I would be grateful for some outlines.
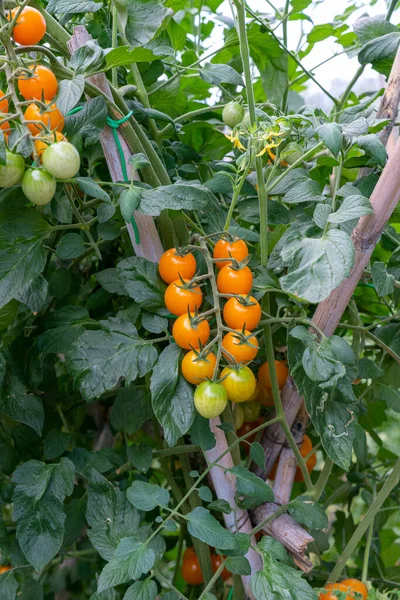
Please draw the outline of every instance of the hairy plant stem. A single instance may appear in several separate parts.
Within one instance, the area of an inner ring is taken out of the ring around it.
[[[285,4],[284,13],[282,18],[283,40],[283,44],[287,47],[288,42],[288,38],[287,21],[289,13],[289,0],[286,0]],[[288,95],[289,89],[289,80],[287,83],[282,99],[281,108],[284,113],[286,112]]]
[[[345,567],[347,562],[353,555],[359,543],[366,532],[373,522],[377,513],[391,492],[398,483],[400,478],[400,459],[398,459],[391,473],[386,480],[369,509],[353,534],[341,555],[337,560],[334,568],[328,580],[330,582],[336,582]]]
[[[367,534],[366,543],[364,553],[363,565],[362,574],[362,582],[366,582],[368,579],[368,575],[369,561],[372,542],[373,538],[374,528],[374,519],[369,528]]]
[[[334,464],[332,460],[327,456],[325,462],[322,472],[321,472],[317,481],[314,487],[311,491],[313,499],[316,503],[319,500],[324,490],[331,473]]]
[[[112,48],[118,48],[118,14],[116,6],[113,3],[112,8]],[[117,67],[114,67],[111,74],[112,78],[112,83],[113,87],[118,88],[118,71]]]
[[[65,183],[64,187],[65,191],[73,212],[76,218],[80,224],[82,229],[84,230],[93,249],[99,259],[101,260],[101,254],[99,250],[98,246],[91,233],[88,224],[83,218],[76,206],[73,198],[67,185]]]
[[[198,600],[204,600],[206,594],[212,590],[215,584],[223,571],[224,570],[226,561],[222,561],[221,565],[218,568],[204,589],[200,596]]]
[[[361,65],[357,70],[353,77],[345,89],[335,107],[335,120],[337,120],[338,113],[342,110],[355,84],[361,76],[365,69],[365,65]]]
[[[155,570],[152,572],[154,576],[158,581],[169,589],[173,591],[181,600],[188,600],[186,596],[184,595],[170,582],[159,572]]]
[[[389,4],[387,12],[386,17],[385,17],[387,21],[390,21],[392,15],[398,3],[398,0],[391,0],[390,4]]]
[[[235,185],[228,213],[225,223],[224,228],[225,231],[228,231],[230,226],[231,221],[236,204],[236,203],[246,179],[249,172],[251,161],[251,156],[249,159],[243,171],[243,173],[236,185]]]
[[[289,445],[293,451],[303,475],[306,486],[308,490],[312,489],[312,482],[305,462],[287,424],[281,398],[275,365],[275,358],[271,325],[267,323],[264,327],[264,338],[273,396],[277,417],[283,429]],[[242,61],[248,101],[249,116],[252,124],[256,123],[255,103],[252,82],[249,50],[246,27],[246,9],[244,0],[233,0],[236,7],[237,15],[238,31]],[[264,177],[261,157],[256,157],[256,165],[260,218],[260,259],[261,265],[268,266],[268,193]],[[262,299],[262,307],[265,312],[270,313],[270,302],[268,291]]]

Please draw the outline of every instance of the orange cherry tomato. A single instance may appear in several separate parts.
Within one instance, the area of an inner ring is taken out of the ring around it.
[[[177,252],[175,248],[171,248],[162,254],[159,264],[159,274],[164,281],[169,284],[181,278],[190,279],[195,275],[197,266],[193,253],[188,253],[181,255]]]
[[[213,377],[216,361],[216,354],[210,353],[204,358],[199,358],[193,350],[192,350],[185,354],[181,364],[182,374],[188,382],[194,385],[199,385],[203,380],[210,379]]]
[[[207,320],[203,320],[197,323],[194,321],[195,317],[194,313],[190,313],[190,318],[188,314],[181,314],[173,325],[172,334],[177,345],[186,350],[199,348],[201,344],[203,347],[209,338],[210,332],[209,324]]]
[[[264,419],[260,418],[252,422],[245,422],[240,429],[237,430],[236,433],[239,438],[245,435],[262,424],[263,420]],[[240,445],[246,455],[248,455],[250,447],[249,444],[253,443],[256,439],[257,433],[255,433],[248,436],[245,441],[240,442]]]
[[[300,452],[302,457],[305,458],[311,451],[313,447],[312,442],[308,435],[304,435],[303,441],[300,447]],[[315,467],[317,461],[315,452],[313,453],[306,463],[308,472],[311,473]],[[299,482],[303,482],[304,480],[303,475],[301,469],[297,466],[294,481]],[[269,479],[274,480],[276,476],[277,466],[276,462],[269,475]]]
[[[0,113],[8,113],[9,107],[8,99],[3,97],[5,96],[4,92],[0,90],[0,98],[2,98],[0,101]]]
[[[176,280],[169,285],[165,292],[164,299],[167,308],[169,312],[177,316],[187,313],[188,310],[193,311],[201,306],[203,296],[199,286],[189,288],[185,288],[184,284],[190,283],[189,280],[185,280],[183,285],[180,280]]]
[[[35,99],[47,102],[53,100],[57,93],[58,87],[58,82],[53,72],[45,66],[41,65],[37,65],[28,67],[33,71],[31,76],[25,73],[18,78],[18,87],[21,94],[25,100]]]
[[[52,131],[56,130],[61,132],[65,123],[63,116],[54,103],[49,105],[49,110],[44,112],[34,103],[31,103],[27,108],[24,115],[27,121],[39,121],[45,125],[41,127],[40,123],[27,123],[29,129],[33,135],[37,135],[41,133],[47,133],[46,127]]]
[[[267,407],[274,407],[274,403],[273,396],[271,390],[267,390],[257,379],[256,383],[256,387],[254,392],[252,396],[249,400],[249,402],[255,401],[260,405]]]
[[[319,596],[319,600],[338,600],[338,599],[337,595],[333,595],[329,592],[332,591],[338,591],[347,592],[347,589],[343,584],[339,583],[329,583],[324,586],[324,589],[329,591],[326,593],[320,593]],[[352,600],[352,596],[346,596],[346,600]]]
[[[32,45],[36,44],[44,37],[46,30],[46,21],[42,14],[34,8],[27,6],[20,12],[13,30],[13,38],[15,42],[23,46]],[[14,17],[20,9],[16,8],[11,11],[11,18],[15,18]]]
[[[217,285],[218,289],[221,294],[248,294],[252,288],[253,278],[251,270],[246,266],[239,269],[236,269],[231,266],[227,265],[220,270],[217,277]]]
[[[274,360],[275,366],[278,382],[280,391],[284,386],[289,373],[287,366],[285,361]],[[261,384],[268,390],[272,390],[272,385],[271,383],[268,362],[264,362],[260,367],[258,371],[258,379]]]
[[[66,141],[66,137],[58,131],[52,133],[45,136],[42,135],[40,138],[34,141],[35,148],[37,153],[40,158],[47,147],[53,143],[62,141]]]
[[[215,573],[223,562],[223,558],[220,555],[216,554],[211,554],[211,560],[213,573]],[[225,568],[224,568],[220,576],[222,577],[223,581],[227,580],[230,576],[231,575],[229,571]]]
[[[247,339],[247,342],[243,341],[241,331],[236,329],[237,333],[229,332],[225,335],[222,341],[222,347],[234,357],[237,363],[242,363],[247,364],[255,358],[258,352],[259,347],[257,338],[248,331],[246,329],[244,333]],[[230,356],[224,352],[224,356],[231,362]]]
[[[242,329],[244,325],[246,329],[250,331],[257,327],[261,319],[261,307],[257,300],[251,295],[247,302],[247,296],[244,294],[240,294],[239,298],[229,298],[224,307],[223,314],[224,319],[227,326],[233,329]]]
[[[368,594],[368,590],[365,584],[359,580],[352,578],[342,580],[341,585],[345,586],[350,592],[350,598],[356,598],[356,592],[362,596],[363,600],[367,600]]]
[[[0,566],[0,574],[4,573],[12,569],[12,567],[10,566]]]
[[[204,581],[203,575],[201,569],[199,561],[195,553],[194,549],[190,546],[185,552],[183,556],[183,560],[181,572],[182,576],[186,583],[190,585],[201,585]]]
[[[241,239],[237,239],[233,242],[222,239],[220,239],[216,244],[214,248],[213,255],[214,259],[228,258],[232,258],[240,262],[247,257],[249,253],[248,248],[245,242]],[[233,263],[230,261],[215,262],[217,269],[221,269],[225,266]]]
[[[4,135],[8,137],[8,133],[10,132],[10,125],[8,121],[4,121],[0,126],[0,129],[5,132],[8,132],[4,134]],[[0,120],[3,116],[0,112]]]

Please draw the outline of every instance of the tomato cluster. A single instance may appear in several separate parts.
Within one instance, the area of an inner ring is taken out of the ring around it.
[[[182,568],[181,571],[184,581],[190,585],[201,585],[204,581],[203,573],[202,573],[199,560],[195,552],[193,547],[188,547],[183,556]],[[212,553],[211,556],[211,562],[213,573],[217,571],[221,564],[223,559],[220,555]],[[224,581],[230,577],[229,572],[225,567],[220,575]]]
[[[331,592],[338,591],[347,593],[345,600],[353,600],[358,599],[367,600],[368,594],[368,590],[365,584],[360,581],[356,579],[347,579],[339,583],[329,583],[324,586],[325,592],[322,592],[319,596],[319,600],[337,600],[337,595],[331,593]]]
[[[54,101],[58,90],[57,78],[48,66],[36,64],[20,67],[16,72],[15,78],[21,98],[29,103],[23,115],[23,124],[30,135],[35,163],[33,166],[27,166],[23,157],[12,150],[19,142],[16,136],[18,130],[13,128],[9,121],[14,121],[16,116],[9,116],[9,103],[8,99],[11,94],[0,91],[0,126],[7,144],[11,141],[10,147],[6,149],[5,164],[0,165],[0,187],[11,187],[20,183],[25,196],[35,205],[46,205],[53,199],[56,189],[56,180],[65,180],[75,177],[80,167],[80,156],[75,147],[66,141],[62,133],[64,125],[64,118]],[[11,23],[13,40],[21,46],[30,46],[41,41],[46,33],[46,22],[40,11],[28,6],[22,9],[16,8],[7,16]]]
[[[245,422],[257,420],[260,413],[260,404],[270,407],[273,403],[267,362],[260,367],[257,381],[253,372],[248,365],[257,355],[259,348],[257,337],[253,332],[260,323],[262,311],[259,302],[251,293],[253,282],[252,272],[247,265],[249,253],[246,243],[240,239],[222,238],[216,244],[213,251],[213,261],[217,269],[216,282],[219,294],[226,299],[222,315],[226,326],[221,343],[222,355],[227,364],[219,374],[216,355],[212,350],[213,342],[209,342],[211,332],[208,320],[214,314],[213,310],[200,314],[203,297],[199,279],[195,277],[197,269],[196,259],[191,252],[172,248],[164,253],[159,262],[159,274],[168,285],[164,298],[166,306],[170,313],[177,317],[172,328],[172,335],[177,345],[188,351],[181,362],[182,374],[188,382],[196,386],[194,401],[197,410],[204,418],[213,418],[220,415],[226,407],[228,400],[236,404],[235,416],[236,426],[239,430]],[[288,373],[286,365],[281,361],[276,361],[279,384],[282,388]],[[239,406],[246,402],[244,409]]]

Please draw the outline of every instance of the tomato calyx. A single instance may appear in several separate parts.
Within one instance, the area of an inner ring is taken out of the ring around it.
[[[250,255],[246,256],[243,260],[239,261],[232,256],[231,252],[228,252],[229,256],[230,257],[222,258],[212,259],[213,262],[217,263],[222,263],[222,262],[226,263],[225,266],[227,266],[236,271],[238,271],[244,268],[248,263],[250,259]]]

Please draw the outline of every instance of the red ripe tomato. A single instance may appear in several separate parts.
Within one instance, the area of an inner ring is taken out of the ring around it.
[[[244,326],[247,330],[251,331],[257,327],[261,319],[261,307],[257,300],[251,296],[248,298],[245,294],[241,294],[236,298],[229,298],[224,307],[223,314],[224,319],[227,326],[233,329],[242,329]]]
[[[225,259],[232,258],[240,262],[248,256],[248,249],[246,244],[242,239],[237,239],[232,242],[224,239],[220,239],[214,247],[213,256],[214,259]],[[232,264],[231,261],[222,261],[214,263],[218,269],[222,269],[224,266]]]
[[[0,98],[2,98],[0,101],[0,113],[8,113],[9,107],[8,99],[3,97],[5,96],[4,92],[0,90]]]
[[[190,315],[186,314],[181,314],[175,322],[172,330],[172,334],[177,345],[186,350],[199,348],[200,346],[204,346],[209,338],[210,332],[209,322],[205,320],[198,322],[195,316],[192,312]]]
[[[197,356],[195,352],[192,350],[185,354],[181,364],[182,374],[188,382],[194,385],[198,385],[203,381],[207,379],[212,379],[214,372],[216,361],[216,355],[210,352],[205,358]]]
[[[274,360],[279,389],[281,390],[284,386],[289,373],[287,366],[285,361]],[[272,390],[272,386],[271,382],[269,369],[268,362],[264,362],[260,367],[258,371],[258,379],[261,384],[268,390]]]
[[[0,574],[4,573],[12,569],[12,567],[10,566],[0,566]]]
[[[179,254],[175,248],[171,248],[162,254],[159,264],[159,273],[161,278],[169,284],[181,278],[190,280],[195,275],[197,266],[196,267],[196,262],[193,253]]]
[[[254,429],[261,425],[264,419],[260,418],[252,422],[245,422],[241,428],[237,430],[236,434],[239,438],[249,433]],[[252,434],[247,437],[245,441],[240,442],[240,445],[246,455],[249,453],[250,444],[254,442],[257,436],[257,432]]]
[[[213,573],[215,573],[223,562],[223,558],[220,555],[216,554],[211,554],[211,560]],[[222,577],[223,581],[227,580],[230,576],[231,575],[229,571],[225,568],[224,568],[220,576]]]
[[[32,76],[25,73],[18,78],[18,87],[21,94],[25,100],[37,99],[38,100],[48,102],[52,100],[56,96],[58,87],[57,79],[52,71],[48,68],[42,65],[38,65],[29,67],[32,71]]]
[[[13,38],[15,42],[23,46],[32,45],[36,44],[44,37],[46,30],[46,21],[42,14],[34,8],[27,6],[20,12],[13,30]],[[11,11],[11,18],[15,18],[14,17],[20,9],[16,8]]]
[[[221,294],[248,294],[252,288],[253,280],[252,272],[247,266],[237,269],[232,266],[228,265],[220,270],[217,277],[217,285],[218,289]]]
[[[305,458],[311,451],[313,447],[311,439],[306,435],[304,435],[303,441],[300,447],[300,452],[302,457]],[[315,467],[317,461],[315,452],[313,453],[306,463],[308,472],[311,473]],[[301,469],[297,466],[294,480],[297,482],[303,482],[304,478]],[[277,466],[276,462],[269,475],[269,479],[274,480],[276,476]]]
[[[35,103],[31,103],[26,110],[24,116],[27,121],[38,121],[38,123],[27,123],[29,129],[33,135],[37,135],[41,133],[47,133],[46,126],[51,132],[56,130],[61,132],[64,126],[64,117],[58,109],[55,103],[48,105],[49,109],[50,110],[42,112],[40,108]],[[39,123],[43,123],[43,126]]]
[[[204,581],[203,575],[201,569],[199,561],[197,557],[193,548],[189,547],[185,552],[183,556],[183,560],[181,572],[182,576],[186,583],[190,585],[201,585]]]
[[[342,580],[341,584],[347,588],[350,593],[350,598],[356,598],[356,592],[362,596],[363,600],[367,600],[368,594],[368,590],[365,584],[358,580],[353,578]]]
[[[237,363],[242,363],[247,364],[255,358],[258,352],[259,347],[257,338],[245,329],[244,336],[246,336],[246,342],[243,338],[241,330],[237,330],[237,333],[229,332],[225,335],[222,341],[222,347],[230,354],[224,353],[224,355],[228,361],[232,361],[230,355],[234,357]]]
[[[187,313],[187,311],[195,311],[196,308],[200,308],[203,296],[199,286],[189,287],[184,286],[189,283],[189,280],[183,280],[183,284],[180,280],[176,280],[169,285],[165,292],[164,299],[166,306],[170,313],[179,316]]]
[[[328,593],[320,593],[319,596],[319,600],[338,600],[338,596],[336,595],[331,594],[330,591],[335,591],[347,592],[347,589],[343,584],[339,583],[329,583],[324,586],[325,591],[326,589]],[[352,596],[346,596],[346,600],[352,600]]]

